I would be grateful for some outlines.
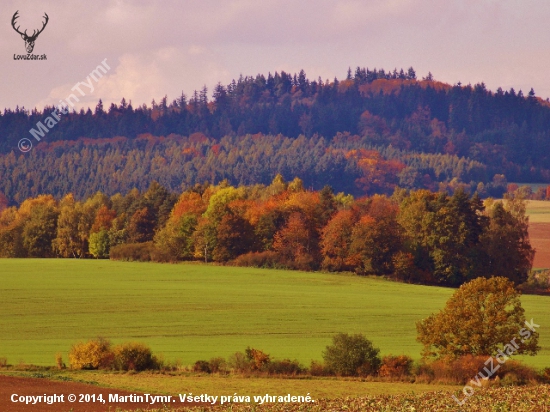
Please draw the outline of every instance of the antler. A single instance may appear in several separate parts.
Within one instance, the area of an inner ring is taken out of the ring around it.
[[[35,29],[33,32],[33,35],[29,37],[34,38],[35,38],[43,31],[47,24],[49,20],[48,14],[44,13],[46,15],[42,16],[45,17],[45,23],[44,21],[43,26],[37,33]]]
[[[44,13],[44,16],[45,20],[43,23],[43,27],[39,30],[38,31],[34,30],[32,35],[30,36],[27,35],[27,29],[23,34],[19,29],[20,26],[15,27],[16,21],[19,16],[18,15],[18,11],[16,11],[12,18],[12,26],[16,32],[23,36],[24,36],[29,39],[34,39],[43,31],[47,24],[49,20],[47,13]]]
[[[16,20],[19,16],[18,15],[18,11],[16,11],[12,18],[12,26],[16,32],[23,36],[26,36],[26,30],[25,33],[23,33],[18,30],[20,26],[16,27],[15,28]]]

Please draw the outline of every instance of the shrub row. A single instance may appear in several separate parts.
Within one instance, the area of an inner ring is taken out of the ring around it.
[[[247,347],[244,352],[237,352],[225,359],[221,357],[215,357],[209,360],[197,360],[192,367],[192,372],[212,374],[227,374],[231,373],[296,376],[298,375],[376,377],[388,380],[431,383],[466,384],[481,372],[486,377],[486,368],[493,369],[487,362],[487,357],[467,355],[459,358],[440,359],[429,362],[423,361],[416,363],[407,355],[388,355],[380,358],[378,350],[361,335],[338,334],[333,337],[333,344],[327,347],[323,354],[324,362],[312,361],[309,368],[303,366],[296,360],[285,359],[281,360],[272,359],[270,355],[258,349]],[[112,346],[109,340],[99,338],[85,342],[78,343],[72,346],[68,356],[72,369],[105,369],[129,371],[155,370],[165,368],[163,362],[153,355],[151,349],[144,344],[133,342]],[[538,372],[533,368],[511,359],[501,365],[494,361],[494,366],[499,365],[490,381],[484,384],[515,385],[522,385],[535,382],[550,383],[550,367]]]
[[[294,376],[307,373],[308,369],[304,367],[296,360],[292,360],[288,359],[278,360],[271,359],[271,356],[260,350],[254,349],[249,347],[243,352],[237,352],[230,356],[228,360],[220,357],[213,358],[209,361],[201,360],[197,361],[193,366],[193,372],[229,374],[230,372],[243,374],[258,373],[262,373],[270,375],[279,375]]]
[[[142,343],[130,342],[112,346],[110,341],[100,338],[86,342],[78,343],[72,346],[69,353],[69,360],[70,364],[73,369],[110,369],[128,371],[141,371],[146,370],[159,369],[162,363],[154,356],[150,348]]]
[[[144,243],[138,243],[122,244],[114,246],[110,249],[110,256],[109,254],[111,260],[134,261],[151,261],[151,254],[154,248],[153,242],[146,242]]]
[[[178,261],[171,252],[159,249],[152,241],[149,242],[120,244],[112,247],[109,254],[110,260],[149,262],[174,263]],[[310,262],[303,262],[299,259],[293,260],[285,260],[278,253],[271,251],[265,251],[261,252],[250,252],[239,256],[228,264],[243,267],[252,267],[278,269],[287,269],[308,270]]]
[[[513,360],[509,360],[503,364],[499,364],[496,360],[493,359],[493,364],[487,362],[487,356],[480,356],[466,355],[456,359],[441,359],[433,361],[429,363],[421,363],[414,369],[415,381],[422,382],[432,382],[454,384],[466,384],[477,376],[480,381],[485,381],[477,374],[481,373],[482,376],[487,376],[489,371],[496,371],[490,378],[504,385],[522,385],[533,382],[550,382],[550,368],[546,368],[543,372],[539,373],[533,368]]]
[[[468,355],[458,359],[415,363],[412,358],[406,355],[388,355],[381,358],[379,370],[366,372],[366,368],[359,368],[356,373],[348,374],[337,373],[326,362],[312,361],[309,368],[303,366],[296,360],[272,360],[268,354],[256,349],[247,348],[244,352],[237,352],[226,359],[218,357],[209,361],[199,360],[192,367],[193,372],[212,374],[225,374],[234,373],[248,375],[256,374],[294,376],[300,375],[321,376],[338,376],[377,377],[383,380],[464,385],[474,378],[480,372],[486,375],[484,369],[487,358]],[[534,369],[519,362],[510,360],[501,366],[498,370],[485,385],[523,385],[536,382],[550,383],[550,367],[539,373]]]
[[[141,243],[130,243],[113,246],[110,250],[109,256],[111,260],[148,262],[150,261],[157,262],[174,262],[176,261],[171,253],[167,251],[164,251],[156,247],[152,241]]]

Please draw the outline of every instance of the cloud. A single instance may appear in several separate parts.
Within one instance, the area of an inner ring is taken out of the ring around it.
[[[547,22],[550,17],[550,2],[531,0],[520,2],[513,0],[301,0],[262,0],[167,0],[161,1],[131,0],[75,0],[68,2],[29,0],[23,3],[15,0],[5,0],[0,5],[0,70],[4,76],[0,88],[0,107],[35,106],[65,98],[74,84],[85,79],[89,72],[106,57],[113,68],[97,87],[92,96],[83,97],[82,102],[95,104],[98,98],[118,102],[123,96],[138,105],[166,95],[173,99],[183,90],[188,94],[206,84],[210,89],[219,81],[226,84],[241,74],[252,75],[283,70],[294,72],[303,68],[311,78],[343,77],[348,67],[365,66],[389,69],[414,66],[418,74],[425,76],[429,70],[439,79],[454,83],[484,81],[491,88],[535,88],[539,96],[550,96],[545,74],[550,61],[547,50],[550,38]],[[21,23],[31,26],[38,24],[45,10],[51,21],[36,43],[36,52],[49,55],[45,62],[15,62],[11,56],[24,50],[22,41],[8,23],[16,9],[20,9]]]
[[[94,90],[81,86],[80,89],[86,94],[82,97],[76,89],[72,90],[76,83],[66,83],[52,89],[46,98],[39,102],[38,106],[57,104],[60,99],[66,99],[70,94],[74,94],[80,99],[75,108],[94,107],[101,98],[105,106],[115,103],[119,103],[123,96],[128,101],[132,101],[134,105],[149,104],[153,98],[157,100],[165,95],[175,98],[184,90],[197,89],[206,84],[212,84],[221,78],[228,78],[228,73],[220,66],[216,62],[212,55],[202,48],[192,47],[185,52],[174,47],[166,47],[155,51],[136,53],[127,53],[121,56],[118,61],[106,61],[110,68],[106,74],[95,82],[88,76],[82,78],[80,82],[93,82]],[[93,71],[97,66],[91,65],[89,72]],[[101,65],[101,60],[96,63]]]

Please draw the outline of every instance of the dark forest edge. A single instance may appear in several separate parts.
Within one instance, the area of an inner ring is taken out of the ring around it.
[[[474,85],[449,85],[434,80],[432,75],[418,81],[414,69],[389,71],[358,68],[343,80],[310,80],[303,71],[294,75],[286,73],[241,77],[227,85],[217,84],[210,100],[206,88],[188,98],[183,94],[171,103],[164,97],[159,102],[135,107],[124,99],[106,109],[100,101],[94,110],[72,112],[57,121],[52,116],[53,106],[42,110],[6,109],[0,115],[0,189],[14,204],[41,193],[51,193],[59,197],[71,191],[80,200],[100,190],[108,194],[125,193],[134,187],[145,190],[154,179],[173,191],[179,191],[207,180],[214,184],[226,179],[233,185],[266,184],[278,172],[288,179],[298,175],[306,186],[319,190],[326,184],[346,193],[365,194],[353,182],[362,176],[360,157],[347,154],[354,150],[377,151],[379,158],[392,163],[400,186],[412,189],[440,190],[440,185],[452,188],[461,184],[488,196],[497,196],[507,181],[550,182],[550,103],[537,97],[532,89],[526,96],[520,91],[487,90],[483,83]],[[17,149],[17,142],[26,136],[38,147],[23,155]],[[41,129],[40,144],[28,132]],[[384,188],[368,187],[369,193],[384,193]]]
[[[278,174],[270,184],[234,187],[225,181],[217,185],[196,185],[177,196],[155,182],[144,193],[134,189],[125,195],[117,194],[111,197],[99,192],[83,201],[77,201],[71,193],[58,201],[50,194],[24,200],[19,207],[4,207],[0,214],[0,257],[26,257],[105,258],[129,260],[171,262],[193,260],[235,265],[306,270],[351,271],[361,275],[384,276],[405,282],[457,286],[479,277],[504,276],[519,285],[529,281],[531,286],[537,286],[531,273],[534,251],[529,242],[525,203],[520,196],[508,196],[505,201],[481,200],[477,194],[469,195],[459,187],[453,194],[423,190],[411,191],[397,188],[391,196],[377,195],[357,199],[342,193],[335,194],[328,186],[319,191],[306,190],[298,177],[288,183]]]

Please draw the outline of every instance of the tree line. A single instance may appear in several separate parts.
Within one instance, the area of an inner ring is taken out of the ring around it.
[[[100,100],[94,110],[89,109],[64,115],[42,139],[51,142],[76,140],[80,138],[102,139],[122,136],[132,139],[147,133],[158,136],[203,134],[217,140],[225,136],[244,136],[248,134],[283,135],[295,139],[301,135],[331,140],[340,133],[362,136],[372,145],[422,153],[455,155],[485,164],[489,169],[489,175],[504,174],[510,181],[550,182],[550,103],[537,97],[532,89],[527,95],[514,89],[489,91],[483,83],[473,85],[450,85],[435,81],[431,75],[418,81],[414,69],[387,71],[358,67],[353,73],[350,69],[345,79],[309,80],[303,70],[294,75],[284,72],[273,74],[241,77],[226,85],[217,84],[210,97],[206,87],[188,97],[184,94],[170,102],[166,96],[148,105],[134,106],[123,98],[121,102],[105,108]],[[29,110],[17,107],[0,112],[0,153],[6,154],[16,150],[18,141],[52,114],[54,107]]]
[[[336,194],[327,186],[318,191],[307,190],[298,177],[287,183],[280,174],[268,185],[232,186],[226,180],[217,185],[197,184],[177,196],[155,181],[144,193],[134,188],[125,195],[117,194],[110,197],[100,192],[79,202],[71,193],[58,200],[49,194],[24,200],[19,207],[7,207],[0,213],[0,257],[23,257],[106,258],[126,260],[151,260],[164,261],[197,260],[237,265],[312,270],[345,271],[391,277],[408,282],[457,286],[477,277],[503,276],[518,284],[525,282],[532,265],[534,253],[528,238],[528,222],[523,201],[518,196],[502,202],[489,199],[483,202],[477,194],[471,196],[459,188],[452,194],[419,190],[396,189],[393,194],[356,198],[341,192]]]

